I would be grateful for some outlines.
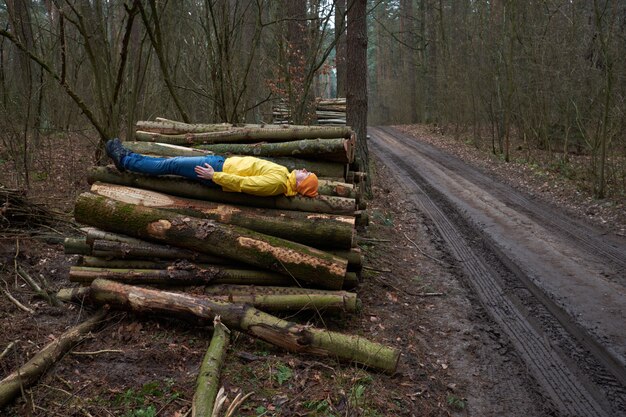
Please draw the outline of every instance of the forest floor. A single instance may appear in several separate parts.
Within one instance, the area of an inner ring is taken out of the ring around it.
[[[238,391],[253,394],[238,411],[240,416],[337,416],[556,415],[554,408],[534,388],[510,347],[477,304],[474,295],[458,280],[458,269],[428,219],[405,198],[384,164],[374,159],[374,199],[369,203],[370,225],[359,233],[366,264],[358,290],[364,309],[357,315],[297,314],[291,320],[362,336],[400,349],[402,354],[397,373],[385,375],[323,358],[291,354],[236,332],[223,371],[222,381],[231,400]],[[168,318],[112,312],[108,322],[58,363],[32,389],[28,390],[3,412],[11,416],[188,416],[197,372],[211,337],[210,327]],[[3,288],[34,312],[22,311],[4,295],[0,296],[0,352],[15,342],[0,360],[0,379],[9,374],[65,330],[89,316],[90,307],[81,305],[53,307],[33,297],[33,292],[14,272],[18,264],[34,278],[44,277],[52,291],[69,285],[68,272],[76,257],[63,254],[62,244],[48,244],[26,225],[24,232],[0,229],[0,281]],[[542,167],[509,164],[422,125],[403,128],[487,171],[508,179],[514,187],[523,187],[620,234],[626,234],[623,200],[594,201],[566,180]],[[68,216],[78,193],[88,190],[85,178],[95,144],[78,137],[47,138],[32,169],[30,198]],[[0,151],[0,184],[10,187],[17,183],[14,169]],[[44,231],[46,235],[79,233],[72,223],[59,223]]]

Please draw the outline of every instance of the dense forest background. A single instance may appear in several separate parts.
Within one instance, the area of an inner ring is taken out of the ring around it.
[[[626,187],[626,2],[619,0],[400,0],[396,1],[330,0],[176,0],[5,0],[0,5],[0,162],[13,161],[22,183],[27,187],[35,149],[61,135],[73,134],[99,143],[114,136],[132,137],[134,122],[159,116],[188,122],[271,123],[271,106],[281,100],[290,106],[293,123],[313,123],[314,98],[325,95],[344,96],[369,117],[369,124],[429,123],[511,161],[512,150],[523,150],[527,162],[537,153],[548,154],[563,174],[579,177],[596,197],[624,195]],[[367,81],[358,78],[358,49],[367,47]],[[358,36],[360,21],[367,22],[368,37]],[[360,103],[357,92],[367,92],[368,103]],[[572,159],[584,157],[584,164],[571,165]]]

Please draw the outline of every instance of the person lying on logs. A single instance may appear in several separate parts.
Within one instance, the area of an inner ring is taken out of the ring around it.
[[[200,181],[208,185],[221,186],[224,191],[239,192],[260,196],[274,196],[282,194],[289,196],[294,196],[298,194],[308,197],[316,197],[318,193],[318,179],[316,175],[304,169],[289,171],[286,167],[263,159],[248,156],[242,157],[235,156],[229,157],[214,155],[198,156],[182,156],[170,158],[144,156],[133,152],[123,146],[120,140],[116,138],[108,141],[105,146],[107,154],[113,161],[117,169],[122,172],[127,171],[151,175],[177,175],[190,179]]]

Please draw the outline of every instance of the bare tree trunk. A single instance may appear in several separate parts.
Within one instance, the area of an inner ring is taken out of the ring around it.
[[[336,78],[337,86],[336,97],[346,97],[346,81],[347,67],[346,44],[346,0],[337,0],[335,3],[335,34],[336,44],[335,49],[336,53],[335,57],[336,67]]]
[[[33,80],[32,67],[28,54],[24,51],[18,49],[16,52],[17,58],[14,62],[14,74],[18,75],[20,94],[13,97],[17,102],[16,108],[26,109],[26,111],[21,113],[16,113],[14,117],[18,117],[23,126],[21,135],[22,143],[19,147],[21,156],[21,171],[27,189],[30,188],[30,142],[29,138],[31,125],[32,111]],[[26,49],[26,51],[33,50],[33,45],[34,41],[31,24],[30,11],[28,7],[28,2],[22,1],[8,0],[6,4],[10,24],[16,37]]]
[[[307,23],[307,0],[285,0],[284,4],[287,21],[287,42],[288,68],[286,76],[288,77],[288,95],[290,111],[293,124],[305,124],[305,116],[304,112],[299,110],[306,108],[300,104],[306,100],[303,91],[306,67],[306,54],[308,50],[307,43],[310,40],[306,29]]]
[[[138,5],[143,21],[153,47],[157,56],[164,81],[180,115],[184,122],[189,123],[190,119],[183,106],[173,82],[168,63],[165,54],[159,14],[155,0],[149,0],[151,15],[148,14],[140,0],[135,0],[135,4]]]
[[[363,171],[369,172],[369,153],[367,143],[367,114],[368,110],[367,91],[367,46],[368,42],[367,31],[366,0],[349,0],[348,17],[347,52],[349,74],[347,76],[348,80],[347,87],[347,122],[357,134],[356,155],[356,160]],[[364,184],[365,195],[371,195],[371,175],[368,175]]]

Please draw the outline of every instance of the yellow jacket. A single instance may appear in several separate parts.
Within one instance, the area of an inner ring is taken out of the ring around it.
[[[261,196],[271,196],[283,194],[287,196],[293,196],[297,194],[296,185],[295,171],[290,172],[287,168],[275,163],[254,157],[247,156],[245,157],[229,157],[225,159],[222,172],[215,172],[213,178],[213,182],[221,186],[224,191],[241,192]]]

